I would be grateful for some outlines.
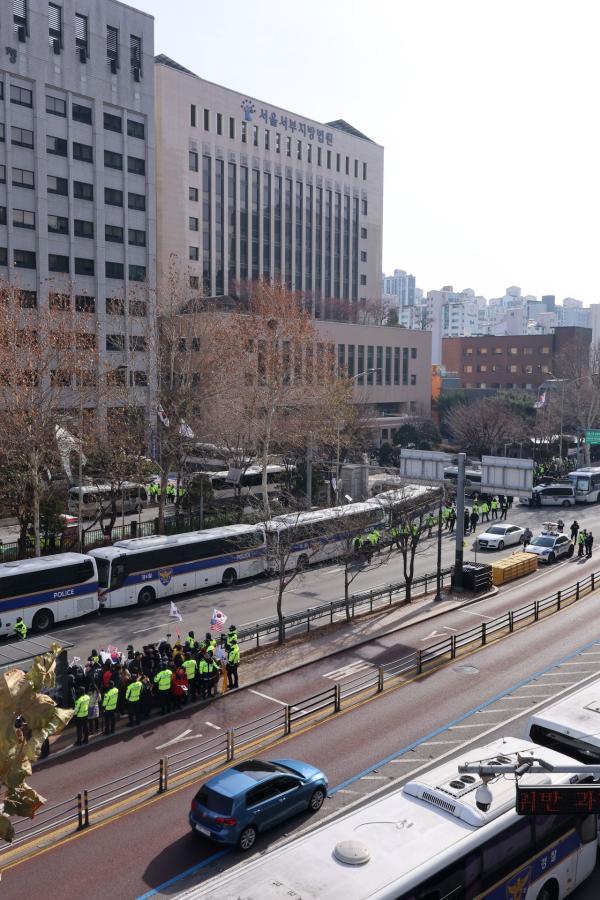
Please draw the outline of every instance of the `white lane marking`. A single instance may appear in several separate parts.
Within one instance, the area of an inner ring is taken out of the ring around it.
[[[404,756],[402,757],[396,758],[389,760],[389,763],[408,763],[412,764],[414,762],[422,762],[424,763],[429,761],[429,758],[408,757]]]
[[[430,640],[431,638],[440,637],[446,637],[448,636],[443,633],[445,632],[439,632],[435,630],[425,637],[421,638],[422,641]]]
[[[449,730],[452,730],[460,728],[462,729],[465,728],[479,728],[481,727],[481,723],[472,723],[470,724],[460,724],[451,726]]]
[[[490,707],[489,709],[481,710],[476,711],[480,714],[493,714],[507,712],[512,712],[513,710],[509,708],[501,708],[497,709]]]
[[[146,631],[155,630],[161,628],[165,628],[170,623],[165,623],[163,624],[159,624],[145,627],[137,630],[133,630],[131,634],[137,634],[142,633]]]
[[[503,698],[503,700],[509,700],[511,701],[514,700],[531,699],[540,700],[544,698],[539,695],[535,695],[525,694],[522,695],[517,694],[513,695],[508,695]]]
[[[154,749],[158,750],[171,745],[177,742],[186,738],[191,733],[192,729],[188,728],[183,732],[179,735],[172,739],[158,746]]]
[[[589,669],[589,665],[587,663],[583,662],[571,661],[569,661],[562,664],[564,666],[582,666]]]
[[[455,744],[460,742],[458,741],[451,740],[437,741],[431,740],[420,744],[421,747],[432,745],[436,745]]]
[[[482,614],[474,611],[469,610],[462,608],[464,609],[460,609],[461,613],[465,613],[470,615],[474,615],[481,618],[490,619],[494,618],[494,617],[487,615]]]
[[[373,668],[373,664],[364,660],[357,660],[354,662],[348,664],[337,669],[332,670],[327,673],[323,673],[323,677],[337,679],[342,679],[369,668]]]
[[[263,698],[281,705],[284,706],[289,706],[286,702],[252,689],[249,689],[249,693],[250,692]],[[298,707],[294,706],[289,707],[296,712],[300,711]],[[305,714],[304,712],[301,714]]]
[[[388,776],[380,775],[364,775],[361,780],[385,780],[389,777]]]
[[[361,793],[361,792],[353,790],[347,789],[340,789],[335,793],[340,794],[352,794],[357,795]]]
[[[216,725],[208,721],[205,721],[205,724],[212,728],[216,730],[222,730],[221,726]]]
[[[451,626],[444,626],[444,629],[449,631],[458,632],[458,629],[450,627]]]

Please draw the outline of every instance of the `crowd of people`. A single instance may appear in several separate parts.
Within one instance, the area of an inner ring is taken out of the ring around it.
[[[208,631],[203,641],[197,641],[194,632],[190,631],[184,640],[178,639],[172,646],[166,638],[157,645],[150,644],[137,651],[130,644],[125,654],[99,652],[93,648],[84,666],[75,661],[68,670],[69,687],[77,732],[77,745],[87,744],[90,734],[114,734],[117,721],[121,715],[127,715],[129,728],[139,724],[156,712],[164,715],[198,699],[205,700],[239,687],[238,670],[240,655],[236,626],[230,626],[227,634],[220,635],[219,641]]]

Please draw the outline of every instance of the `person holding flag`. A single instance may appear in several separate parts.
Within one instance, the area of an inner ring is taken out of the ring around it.
[[[224,625],[227,620],[227,616],[221,611],[214,608],[211,616],[210,623],[211,631],[222,633],[223,631]]]

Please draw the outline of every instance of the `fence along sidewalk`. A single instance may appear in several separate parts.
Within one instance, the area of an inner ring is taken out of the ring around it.
[[[168,790],[170,777],[178,777],[178,784],[208,775],[211,769],[233,761],[241,753],[263,749],[275,740],[289,735],[296,723],[301,728],[309,721],[323,720],[345,708],[343,701],[362,696],[367,691],[373,689],[373,696],[442,666],[469,647],[475,649],[486,645],[490,636],[500,638],[571,605],[600,588],[600,572],[596,572],[565,589],[501,615],[494,619],[360,674],[332,687],[274,711],[209,739],[161,758],[156,762],[102,785],[80,791],[74,798],[58,802],[41,810],[34,819],[16,819],[15,824],[16,835],[13,843],[0,847],[0,860],[14,848],[47,834],[52,834],[75,823],[77,831],[90,825],[90,814],[118,803],[124,804],[130,796],[137,805],[149,797]]]

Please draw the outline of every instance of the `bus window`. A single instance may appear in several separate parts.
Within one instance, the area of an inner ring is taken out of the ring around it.
[[[126,561],[123,557],[113,561],[111,569],[111,579],[110,588],[113,589],[118,588],[122,585],[126,575]]]

